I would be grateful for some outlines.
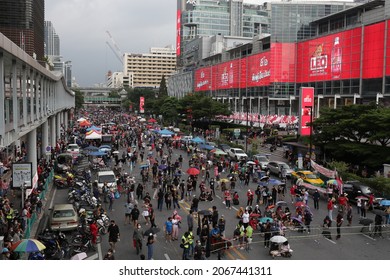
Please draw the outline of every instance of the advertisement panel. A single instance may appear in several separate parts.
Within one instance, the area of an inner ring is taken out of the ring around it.
[[[249,87],[262,86],[266,86],[270,84],[271,70],[270,56],[270,52],[261,53],[247,57],[247,73],[248,71],[247,78],[247,86]]]
[[[303,42],[298,44],[297,57],[297,75],[296,79],[298,83],[337,79],[351,79],[360,77],[361,34],[361,28],[355,28],[355,29],[342,32]]]
[[[206,91],[211,89],[211,67],[206,67],[198,69],[195,72],[195,92],[202,91]]]
[[[181,52],[180,53],[181,43],[181,36],[180,38],[181,30],[181,11],[179,8],[177,11],[177,17],[176,34],[176,55],[179,56],[180,56]]]
[[[224,89],[237,88],[240,86],[241,70],[245,71],[245,69],[241,69],[241,65],[240,60],[237,59],[227,62],[216,65],[216,67],[212,67],[212,77],[213,75],[212,89],[215,90]],[[215,83],[213,82],[215,78]]]
[[[295,82],[295,71],[296,43],[271,43],[271,65],[272,73],[271,82],[288,82],[292,83]]]
[[[386,47],[387,45],[386,56],[386,76],[390,76],[390,28],[387,28],[387,40]],[[386,22],[387,26],[390,26],[390,20],[389,20]]]
[[[144,104],[145,100],[144,97],[141,96],[140,98],[139,105],[139,111],[142,115],[144,112]]]
[[[32,188],[32,164],[31,162],[27,162],[25,163],[13,163],[12,166],[12,179],[13,177],[12,183],[12,187],[15,188]]]
[[[377,24],[366,26],[364,29],[364,41],[363,60],[363,64],[362,75],[363,79],[375,78],[379,78],[383,76],[384,50],[385,26],[385,21]]]
[[[307,136],[311,134],[311,126],[307,126],[312,120],[312,112],[314,104],[314,88],[312,87],[301,87],[300,90],[300,108],[299,129],[298,134],[302,136]]]

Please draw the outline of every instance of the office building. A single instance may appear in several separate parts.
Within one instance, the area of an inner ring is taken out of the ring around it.
[[[44,58],[44,0],[2,0],[0,3],[0,32],[2,33],[27,53],[35,59],[42,62]]]
[[[124,53],[124,75],[123,86],[127,87],[142,88],[159,88],[161,80],[163,76],[166,78],[171,76],[175,72],[176,66],[176,55],[175,50],[171,47],[167,47],[163,48],[151,48],[149,53],[145,54],[140,54]]]

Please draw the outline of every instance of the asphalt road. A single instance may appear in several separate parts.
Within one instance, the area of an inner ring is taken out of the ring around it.
[[[341,239],[335,240],[336,229],[331,229],[333,240],[323,238],[321,225],[326,213],[326,202],[322,198],[319,210],[312,210],[313,214],[312,228],[311,233],[299,233],[295,230],[286,230],[285,234],[293,251],[292,259],[301,260],[368,260],[372,259],[385,260],[390,259],[390,227],[382,228],[384,238],[373,238],[360,232],[362,226],[358,222],[359,217],[354,207],[352,226],[348,227],[346,221],[341,229]],[[133,226],[124,224],[124,216],[126,198],[123,196],[114,202],[114,210],[107,213],[109,217],[115,220],[120,228],[121,238],[117,245],[115,258],[119,260],[134,260],[139,259],[132,244]],[[156,224],[161,230],[156,236],[153,258],[157,260],[182,260],[182,250],[179,245],[181,241],[174,241],[170,243],[165,242],[163,226],[168,216],[172,215],[173,210],[166,210],[165,205],[161,212],[156,209]],[[238,249],[237,242],[233,241],[233,247],[227,250],[223,259],[232,260],[267,260],[271,259],[268,248],[264,248],[264,239],[259,232],[255,230],[252,243],[249,250]],[[219,216],[224,215],[226,222],[226,229],[225,234],[227,238],[232,238],[234,229],[239,220],[236,218],[237,206],[227,210],[221,198],[221,192],[217,190],[217,196],[213,202],[200,202],[199,209],[210,209],[215,205],[219,211]],[[98,248],[97,252],[88,252],[89,259],[101,259],[109,247],[108,236],[102,236],[102,241]],[[179,238],[187,229],[186,217],[189,212],[190,202],[182,201],[178,213],[183,219],[179,233]],[[67,198],[67,190],[56,190],[53,199],[53,203],[65,203]],[[271,154],[264,146],[258,153],[266,153],[271,155],[271,160],[284,160],[281,148]],[[240,206],[246,207],[246,194],[247,188],[241,188],[237,185],[236,190],[240,196]],[[182,171],[188,170],[188,162],[185,152],[174,149],[174,158],[181,154],[184,158]],[[136,167],[132,173],[127,166],[125,171],[139,178],[140,168]],[[288,189],[286,200],[290,209],[295,210],[290,198]],[[141,223],[144,231],[149,228],[141,217]],[[248,185],[252,190],[256,190],[257,184],[252,182]],[[153,207],[157,208],[157,200],[152,200]],[[217,254],[211,254],[210,259],[217,259]],[[309,206],[313,209],[313,201],[309,200]],[[147,254],[146,246],[143,247],[143,254]],[[374,218],[373,213],[368,213],[369,218]],[[262,212],[264,212],[264,206],[260,205]],[[197,226],[195,223],[194,228],[194,234]],[[152,189],[147,190],[152,194]],[[336,216],[335,210],[332,215]]]

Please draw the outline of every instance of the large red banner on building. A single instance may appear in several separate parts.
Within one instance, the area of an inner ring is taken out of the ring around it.
[[[343,79],[360,78],[361,46],[361,28],[355,28],[355,29],[342,32],[303,42],[298,44],[296,65],[297,67],[297,83],[315,81],[319,81],[337,79]]]
[[[302,136],[307,136],[311,134],[312,128],[309,124],[312,120],[312,114],[314,103],[314,88],[312,87],[302,87],[300,90],[300,111],[299,126],[299,130],[298,134]]]
[[[179,8],[177,11],[176,34],[176,54],[178,57],[181,53],[180,51],[181,45],[181,39],[180,35],[181,31],[181,11]]]
[[[204,67],[195,71],[195,92],[202,91],[206,91],[211,89],[211,67]]]
[[[270,52],[266,52],[258,54],[247,57],[247,80],[246,85],[247,87],[266,86],[270,84],[271,73],[271,69]]]
[[[383,76],[384,50],[385,28],[385,21],[377,24],[371,25],[364,27],[364,39],[363,62],[362,75],[363,79],[375,78],[379,78]]]
[[[219,64],[212,68],[212,90],[226,89],[237,88],[241,85],[240,79],[242,74],[241,71],[245,71],[245,69],[241,69],[241,64],[239,59]]]
[[[296,43],[271,43],[271,69],[272,74],[271,78],[271,82],[284,82],[295,83],[295,73]]]

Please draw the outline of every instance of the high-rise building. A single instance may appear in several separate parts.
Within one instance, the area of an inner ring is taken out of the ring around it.
[[[198,37],[218,35],[226,36],[243,37],[251,38],[257,35],[265,34],[269,34],[269,19],[267,11],[263,10],[261,5],[246,4],[241,0],[178,0],[177,11],[177,18],[176,51],[178,58],[178,65],[183,66],[182,54],[186,44],[192,40]]]
[[[31,56],[41,62],[44,58],[44,0],[2,0],[0,3],[0,32],[6,36]]]
[[[151,48],[150,53],[146,54],[139,54],[125,53],[124,58],[124,77],[132,77],[132,86],[125,83],[128,79],[124,79],[124,85],[124,86],[131,87],[158,88],[160,85],[161,80],[163,76],[166,78],[172,75],[176,68],[176,55],[175,50],[171,47],[167,47],[163,48]]]
[[[45,56],[52,57],[59,57],[60,55],[60,39],[58,35],[57,35],[54,27],[51,21],[46,21],[44,22],[45,42]]]

